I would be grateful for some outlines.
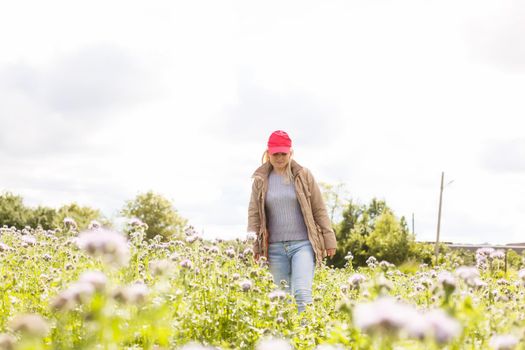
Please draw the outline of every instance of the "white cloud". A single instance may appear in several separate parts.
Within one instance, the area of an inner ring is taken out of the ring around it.
[[[525,72],[525,42],[523,39],[523,33],[525,30],[525,23],[523,19],[525,15],[525,3],[516,0],[488,1],[472,1],[465,29],[468,39],[467,44],[473,60],[490,63],[499,69],[509,72]]]
[[[65,1],[34,2],[24,1],[0,5],[0,32],[16,33],[1,38],[0,73],[0,181],[7,189],[20,193],[31,203],[54,205],[75,200],[104,209],[109,216],[140,191],[155,190],[172,199],[180,213],[208,235],[241,236],[244,232],[252,171],[258,166],[270,131],[286,129],[294,140],[296,160],[311,169],[319,181],[345,181],[353,197],[364,203],[373,197],[384,198],[398,215],[415,216],[418,238],[431,241],[435,236],[440,173],[456,181],[445,189],[441,240],[505,242],[518,239],[524,228],[520,218],[524,207],[521,140],[523,136],[519,124],[524,111],[522,100],[525,90],[520,40],[525,30],[518,20],[522,7],[519,2],[444,1],[435,4],[409,0],[398,2],[370,1],[271,1],[260,4],[241,1],[153,2],[149,3],[94,1],[82,4]]]
[[[525,139],[521,138],[522,139],[517,139],[493,141],[486,141],[482,162],[487,169],[496,172],[514,172],[521,173],[525,172]]]
[[[0,143],[3,147],[2,152],[18,156],[27,155],[39,155],[61,151],[67,153],[86,145],[92,132],[103,125],[105,119],[114,118],[113,114],[123,107],[130,108],[147,99],[153,98],[152,94],[160,89],[153,72],[147,72],[145,64],[129,52],[113,46],[95,46],[78,51],[44,65],[21,62],[0,67],[0,97],[4,102],[0,107],[0,121],[2,125],[0,132]]]

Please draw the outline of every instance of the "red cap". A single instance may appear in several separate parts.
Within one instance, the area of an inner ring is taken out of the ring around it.
[[[281,130],[277,130],[272,133],[269,138],[268,143],[268,152],[271,154],[283,152],[284,153],[288,153],[292,145],[292,142],[290,138],[287,133]]]

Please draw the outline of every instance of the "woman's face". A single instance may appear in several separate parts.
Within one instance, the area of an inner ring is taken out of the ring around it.
[[[280,171],[285,171],[286,168],[290,160],[291,156],[291,152],[286,153],[282,152],[277,152],[279,153],[269,154],[269,159],[272,166],[276,169]]]

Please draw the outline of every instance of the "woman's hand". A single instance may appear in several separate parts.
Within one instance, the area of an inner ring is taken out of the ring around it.
[[[331,258],[332,257],[335,255],[336,251],[336,249],[335,248],[331,248],[326,250],[327,256]]]

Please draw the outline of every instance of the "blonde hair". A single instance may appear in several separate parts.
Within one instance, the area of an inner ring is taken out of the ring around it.
[[[287,184],[293,182],[293,174],[291,168],[291,162],[293,155],[293,151],[294,150],[290,149],[290,158],[288,164],[287,164],[285,182]],[[265,163],[270,161],[270,156],[268,150],[265,150],[262,156],[262,164],[266,164]]]

